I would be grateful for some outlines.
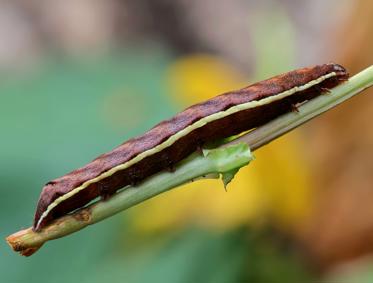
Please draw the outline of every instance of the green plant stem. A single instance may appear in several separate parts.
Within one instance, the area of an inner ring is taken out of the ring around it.
[[[210,150],[204,155],[193,154],[178,165],[174,173],[162,172],[151,177],[136,187],[128,187],[107,200],[98,202],[71,214],[58,219],[37,233],[30,228],[18,232],[7,237],[7,241],[14,250],[19,252],[27,257],[37,251],[45,242],[65,236],[104,219],[157,195],[183,184],[208,175],[222,174],[226,184],[239,168],[248,164],[252,158],[249,147],[254,150],[262,146],[311,119],[336,106],[367,88],[373,85],[373,65],[353,77],[343,84],[331,90],[329,94],[323,95],[299,107],[299,111],[286,114],[252,131],[247,134],[216,149]]]
[[[194,153],[175,167],[175,172],[162,172],[155,175],[135,187],[128,187],[104,201],[100,201],[80,210],[73,214],[59,218],[39,232],[35,232],[30,228],[18,232],[8,237],[7,240],[14,250],[19,252],[23,255],[28,256],[32,254],[36,251],[47,241],[65,236],[104,219],[154,196],[183,184],[208,175],[217,177],[237,170],[251,161],[252,157],[251,152],[247,144],[241,143],[222,149],[206,150],[203,155]]]

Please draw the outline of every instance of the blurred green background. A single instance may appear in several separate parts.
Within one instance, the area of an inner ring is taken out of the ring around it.
[[[332,61],[340,63],[354,73],[372,63],[373,3],[368,0],[292,1],[288,0],[246,1],[233,0],[179,1],[155,0],[128,1],[111,0],[27,1],[0,1],[0,131],[0,225],[2,238],[32,224],[33,213],[43,184],[88,162],[98,155],[143,132],[191,104],[294,68]],[[65,238],[50,242],[30,258],[24,258],[11,251],[4,240],[0,244],[0,282],[280,282],[308,282],[316,280],[328,282],[373,282],[373,213],[370,202],[373,196],[373,134],[370,123],[370,114],[373,110],[373,99],[367,94],[346,104],[256,152],[257,160],[241,170],[225,193],[221,182],[212,180],[196,182],[157,197],[107,220]]]

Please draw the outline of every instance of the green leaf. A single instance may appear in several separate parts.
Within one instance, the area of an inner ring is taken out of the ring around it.
[[[249,148],[248,144],[242,142],[225,147],[218,148],[216,149],[210,150],[206,153],[206,157],[212,162],[216,172],[223,174],[240,168],[250,163],[254,158]],[[232,160],[232,162],[227,162],[227,160]]]
[[[239,168],[235,168],[237,169],[233,169],[230,171],[226,172],[222,174],[222,179],[224,186],[225,190],[226,189],[228,184],[232,181],[234,177],[239,170]]]

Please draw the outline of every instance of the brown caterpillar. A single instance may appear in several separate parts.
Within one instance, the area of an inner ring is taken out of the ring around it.
[[[98,157],[86,165],[46,184],[41,193],[35,215],[33,227],[36,232],[53,220],[74,210],[82,207],[99,196],[104,198],[113,194],[118,190],[128,185],[133,185],[152,175],[165,169],[170,168],[208,142],[238,134],[242,132],[259,126],[285,113],[293,110],[296,105],[318,96],[329,89],[348,79],[348,74],[342,66],[335,64],[324,64],[312,67],[295,70],[249,86],[239,90],[226,93],[190,107],[170,119],[160,123],[142,135],[127,141],[113,150]]]

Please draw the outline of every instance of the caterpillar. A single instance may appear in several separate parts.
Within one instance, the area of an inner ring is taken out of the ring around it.
[[[43,188],[36,209],[33,226],[34,231],[38,231],[55,219],[82,207],[98,197],[105,199],[120,189],[129,185],[133,186],[152,175],[166,169],[172,169],[174,165],[209,142],[235,135],[262,125],[283,114],[294,110],[298,104],[305,102],[318,96],[348,79],[349,75],[342,65],[330,63],[291,71],[251,85],[239,90],[224,93],[204,102],[191,106],[173,117],[158,124],[142,135],[128,140],[113,150],[98,157],[86,165],[48,183]]]

